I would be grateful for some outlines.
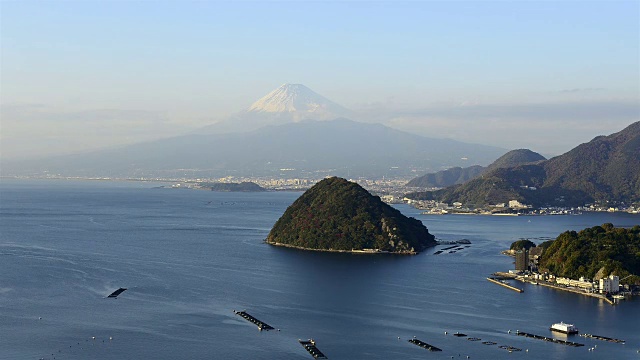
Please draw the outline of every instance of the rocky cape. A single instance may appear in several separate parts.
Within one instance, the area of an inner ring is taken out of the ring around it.
[[[272,245],[319,251],[379,253],[414,254],[436,245],[435,238],[419,220],[405,216],[398,210],[382,202],[379,197],[370,194],[358,184],[336,177],[322,180],[308,190],[292,204],[275,224],[265,241]]]

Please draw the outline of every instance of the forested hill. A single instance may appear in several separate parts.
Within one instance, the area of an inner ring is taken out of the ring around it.
[[[465,204],[478,206],[508,202],[513,199],[536,206],[554,205],[558,206],[576,206],[595,201],[608,201],[632,203],[640,201],[640,122],[635,122],[620,132],[607,136],[600,136],[587,143],[582,144],[564,154],[545,161],[508,168],[501,168],[486,172],[481,176],[466,183],[437,191],[408,194],[407,196],[414,199],[433,199],[448,202],[460,201]]]
[[[466,182],[479,176],[484,173],[492,171],[499,168],[507,168],[534,162],[545,160],[543,156],[528,149],[516,149],[508,152],[486,167],[476,165],[464,168],[456,167],[434,173],[430,173],[413,179],[407,183],[407,187],[421,187],[425,188],[434,187],[446,187]]]
[[[550,273],[560,276],[576,279],[582,276],[591,279],[598,279],[613,274],[617,275],[622,279],[632,274],[636,275],[627,278],[623,283],[640,283],[640,225],[629,229],[625,228],[617,228],[609,223],[578,231],[568,231],[563,233],[545,249],[541,258],[540,269],[548,269]]]
[[[321,180],[297,199],[274,225],[266,240],[267,243],[315,250],[338,251],[346,251],[370,249],[395,253],[415,253],[435,245],[434,237],[420,221],[403,215],[396,209],[382,202],[379,197],[371,195],[359,185],[337,177]]]

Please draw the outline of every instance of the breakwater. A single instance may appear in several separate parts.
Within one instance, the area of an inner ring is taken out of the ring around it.
[[[487,280],[494,283],[505,287],[509,289],[517,292],[522,293],[524,290],[510,285],[503,282],[499,280],[497,280],[493,278],[488,277]]]

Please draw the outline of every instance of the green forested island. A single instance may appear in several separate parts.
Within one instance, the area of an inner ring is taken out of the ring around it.
[[[539,266],[541,270],[546,270],[557,276],[577,279],[582,276],[587,278],[596,279],[613,274],[620,276],[621,283],[634,284],[640,284],[640,224],[630,228],[617,228],[609,223],[603,225],[585,229],[578,232],[574,231],[568,231],[563,233],[554,241],[549,244],[542,254]]]
[[[341,178],[333,177],[322,180],[308,190],[291,205],[273,227],[266,240],[270,244],[311,250],[332,251],[353,251],[403,253],[416,253],[436,244],[434,237],[419,220],[405,216],[399,211],[381,201],[379,197],[371,195],[359,185]]]

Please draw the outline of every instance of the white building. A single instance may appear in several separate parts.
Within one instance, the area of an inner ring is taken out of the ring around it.
[[[599,283],[599,287],[600,293],[617,293],[619,290],[619,277],[614,275],[610,275],[609,277],[600,279]]]
[[[517,200],[510,200],[508,203],[509,208],[516,209],[523,208],[527,208],[528,206],[522,203],[521,203]]]

